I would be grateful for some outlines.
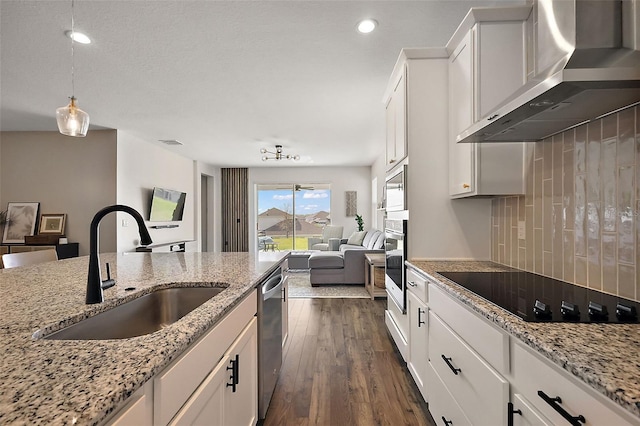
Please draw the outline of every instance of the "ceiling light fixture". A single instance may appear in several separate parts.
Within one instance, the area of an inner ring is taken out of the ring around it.
[[[61,107],[56,110],[56,119],[59,130],[62,134],[75,137],[85,137],[87,133],[89,125],[89,115],[76,106],[74,76],[75,72],[74,51],[74,44],[76,37],[71,36],[71,72],[72,94],[70,102],[67,106]],[[71,34],[74,35],[74,0],[71,0]]]
[[[274,156],[269,156],[265,155],[262,157],[262,161],[273,160],[283,160],[281,159],[299,160],[301,156],[297,155],[286,155],[282,153],[282,145],[275,145],[276,151],[274,152],[266,150],[268,149],[263,148],[259,151],[263,154],[271,154]]]
[[[372,19],[365,19],[361,21],[358,24],[357,28],[359,32],[365,34],[370,33],[376,29],[378,22]]]

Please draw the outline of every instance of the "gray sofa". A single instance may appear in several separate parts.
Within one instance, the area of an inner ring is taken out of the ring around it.
[[[366,253],[384,253],[384,233],[378,230],[373,229],[366,232],[361,245],[346,244],[346,239],[342,240],[343,244],[341,244],[338,251],[332,252],[320,252],[314,253],[309,257],[310,281],[313,287],[326,284],[364,284],[365,256]]]

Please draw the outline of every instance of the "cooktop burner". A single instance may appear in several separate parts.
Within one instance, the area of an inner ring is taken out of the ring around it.
[[[554,279],[523,271],[511,272],[438,272],[438,273],[463,287],[527,321],[534,322],[552,321],[557,322],[577,322],[586,323],[590,322],[611,323],[638,323],[638,310],[640,310],[640,303]]]

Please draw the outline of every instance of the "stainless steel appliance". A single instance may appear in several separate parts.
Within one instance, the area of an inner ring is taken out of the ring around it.
[[[281,369],[282,359],[282,311],[283,307],[282,290],[284,278],[280,266],[258,287],[258,364],[258,410],[260,419],[264,419]]]
[[[439,274],[529,322],[543,322],[548,321],[559,322],[638,323],[638,310],[640,310],[640,303],[547,277],[519,270],[500,272],[438,272]]]
[[[403,211],[408,210],[406,195],[406,191],[407,165],[404,165],[393,173],[386,177],[385,182],[385,194],[386,200],[385,199],[386,211]]]
[[[401,220],[387,219],[385,222],[385,284],[388,295],[396,304],[400,310],[404,313],[406,312],[406,294],[405,265],[404,265],[407,248],[407,243],[406,239],[407,233],[407,220]]]

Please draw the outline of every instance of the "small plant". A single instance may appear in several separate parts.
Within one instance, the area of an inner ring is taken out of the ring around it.
[[[356,213],[355,220],[358,226],[358,231],[363,231],[364,229],[364,224],[362,216]]]

